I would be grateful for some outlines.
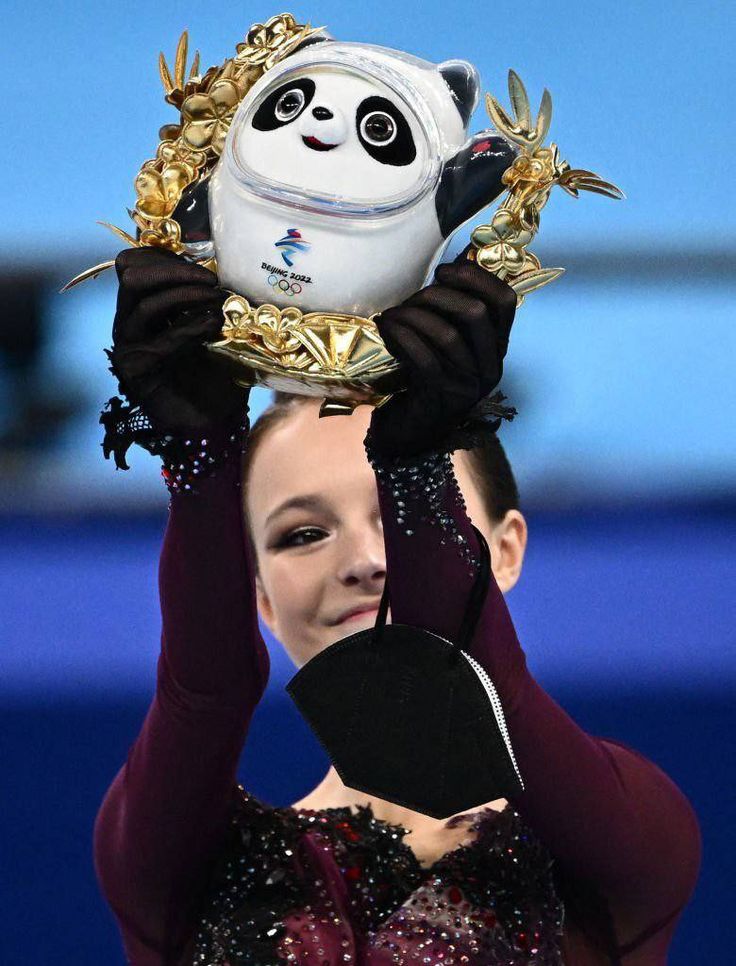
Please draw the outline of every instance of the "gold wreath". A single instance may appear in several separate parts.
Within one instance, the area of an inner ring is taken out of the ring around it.
[[[525,295],[551,282],[564,272],[563,268],[542,268],[538,259],[527,249],[539,228],[540,214],[554,185],[558,184],[570,195],[577,197],[581,189],[621,200],[624,196],[619,188],[585,169],[571,169],[567,162],[560,160],[558,145],[541,146],[551,124],[552,102],[548,89],[544,90],[536,120],[533,125],[528,95],[520,78],[513,70],[509,70],[508,86],[514,117],[510,117],[494,97],[486,93],[486,108],[491,120],[500,133],[520,148],[519,154],[501,178],[510,189],[488,224],[477,226],[470,237],[474,247],[468,253],[469,258],[507,282],[517,292],[517,306],[522,303]]]
[[[144,163],[135,179],[136,205],[129,213],[137,229],[137,238],[115,225],[100,222],[131,247],[157,246],[178,253],[184,252],[179,224],[172,216],[186,188],[208,176],[220,157],[234,113],[254,82],[308,38],[324,29],[298,24],[292,14],[284,13],[252,26],[233,57],[199,75],[200,52],[196,52],[187,75],[188,34],[185,30],[178,41],[172,74],[162,52],[159,56],[159,70],[167,102],[179,110],[179,123],[162,126],[156,156]],[[223,307],[222,340],[207,347],[236,364],[243,385],[299,385],[303,391],[316,395],[330,394],[323,404],[322,413],[351,411],[360,401],[382,406],[400,386],[400,363],[388,353],[372,318],[322,312],[303,314],[298,308],[279,309],[271,304],[252,308],[244,297],[233,293]],[[585,190],[616,199],[625,197],[619,188],[584,169],[573,169],[560,156],[557,145],[542,146],[551,122],[552,100],[545,88],[534,124],[527,94],[519,75],[509,69],[508,87],[513,117],[488,93],[485,100],[487,112],[498,131],[519,148],[519,154],[502,177],[509,190],[488,224],[478,225],[472,232],[468,258],[505,281],[515,290],[519,306],[527,294],[551,282],[565,271],[561,268],[544,268],[527,248],[539,229],[540,213],[556,183],[574,197]],[[101,263],[75,276],[60,291],[65,291],[113,266],[114,260]],[[216,258],[207,258],[199,263],[217,273]]]

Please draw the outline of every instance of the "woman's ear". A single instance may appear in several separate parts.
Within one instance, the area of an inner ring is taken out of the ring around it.
[[[513,509],[508,511],[503,519],[494,525],[490,547],[491,555],[492,571],[500,589],[504,593],[513,588],[520,576],[527,542],[528,530],[525,518],[519,510]]]
[[[274,613],[272,605],[263,585],[260,575],[256,573],[255,580],[257,606],[260,617],[274,636],[278,636],[275,629]]]

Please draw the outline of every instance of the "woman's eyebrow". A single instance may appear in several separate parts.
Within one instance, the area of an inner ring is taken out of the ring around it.
[[[291,508],[314,509],[320,508],[324,506],[324,499],[318,494],[306,494],[289,498],[273,510],[267,517],[265,523],[267,524],[274,518],[286,510]]]

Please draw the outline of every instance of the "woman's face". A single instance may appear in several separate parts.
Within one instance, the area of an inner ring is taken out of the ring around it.
[[[375,475],[367,459],[363,444],[373,407],[359,405],[350,416],[317,417],[321,400],[310,398],[268,431],[262,439],[252,462],[245,499],[258,566],[256,581],[259,613],[275,637],[279,639],[298,668],[335,641],[373,625],[387,570]],[[488,540],[493,570],[502,592],[510,588],[519,577],[526,540],[526,525],[520,512],[510,510],[503,522],[489,520],[462,450],[453,454],[454,471],[471,519]],[[346,610],[364,604],[374,605],[371,610],[336,624]]]

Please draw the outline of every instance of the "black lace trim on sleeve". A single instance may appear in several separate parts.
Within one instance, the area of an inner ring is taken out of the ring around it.
[[[140,406],[130,404],[116,396],[108,400],[100,414],[99,421],[106,430],[101,444],[105,460],[113,455],[116,469],[129,470],[125,455],[132,445],[137,444],[153,455],[162,458],[162,476],[170,493],[184,492],[197,493],[196,484],[199,479],[214,475],[218,467],[239,447],[244,436],[249,431],[249,421],[247,413],[236,431],[216,437],[183,439],[166,433],[155,426]]]
[[[517,414],[517,409],[503,404],[506,397],[502,392],[498,391],[481,399],[466,415],[464,419],[436,444],[434,451],[450,453],[458,449],[471,449],[482,444],[490,435],[494,435],[500,427],[503,420],[512,421]]]

